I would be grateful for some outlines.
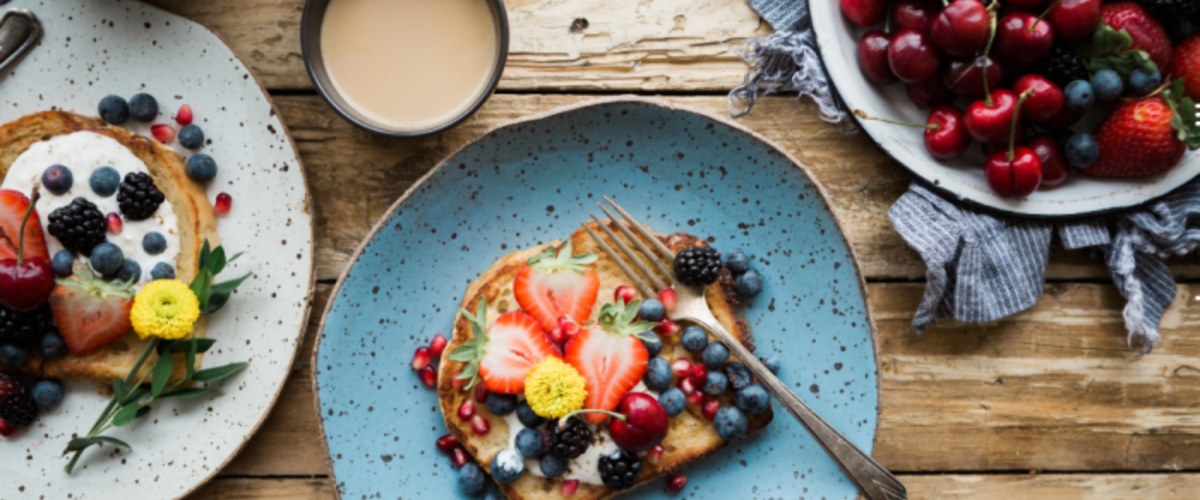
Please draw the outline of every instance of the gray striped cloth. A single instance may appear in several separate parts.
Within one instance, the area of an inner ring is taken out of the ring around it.
[[[956,204],[916,183],[889,209],[889,217],[899,233],[922,257],[927,267],[925,293],[911,326],[918,335],[946,316],[972,324],[993,321],[1031,307],[1041,295],[1054,234],[1066,249],[1092,248],[1107,264],[1117,288],[1127,301],[1123,312],[1130,347],[1139,346],[1143,355],[1162,340],[1157,326],[1176,293],[1175,281],[1165,259],[1190,253],[1200,242],[1200,180],[1195,180],[1152,204],[1117,215],[1081,221],[1056,223],[997,217]],[[828,82],[815,47],[805,0],[747,0],[778,31],[774,35],[749,42],[743,55],[751,67],[744,82],[729,94],[731,115],[738,117],[750,112],[758,96],[780,92],[795,93],[813,98],[823,118],[853,131],[855,127]]]

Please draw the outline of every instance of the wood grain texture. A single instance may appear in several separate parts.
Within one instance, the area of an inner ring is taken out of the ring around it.
[[[510,0],[506,2],[510,25],[509,57],[500,85],[500,90],[712,91],[728,90],[742,82],[747,66],[735,52],[747,39],[770,34],[770,27],[743,1],[717,0],[572,0]],[[313,88],[305,70],[299,36],[304,0],[150,0],[153,4],[201,23],[220,34],[268,88],[293,90]]]

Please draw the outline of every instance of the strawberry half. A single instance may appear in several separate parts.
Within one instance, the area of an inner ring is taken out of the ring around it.
[[[565,360],[578,370],[587,381],[586,387],[587,393],[584,408],[613,411],[622,399],[641,381],[646,370],[649,354],[638,336],[654,328],[657,324],[652,322],[636,321],[640,301],[634,301],[626,305],[622,299],[615,304],[607,304],[602,307],[598,325],[583,329],[568,342],[565,349]],[[588,413],[584,416],[593,423],[598,424],[607,419],[606,414]]]
[[[17,258],[21,224],[28,210],[30,202],[29,198],[20,192],[13,190],[0,190],[0,260]],[[50,259],[46,242],[38,214],[35,209],[30,215],[30,223],[26,225],[23,258],[28,259],[35,257],[40,257],[49,261]]]
[[[481,296],[477,308],[477,312],[473,315],[465,310],[460,312],[469,320],[474,336],[449,354],[449,360],[468,363],[457,378],[471,381],[467,389],[475,385],[477,376],[483,379],[483,384],[489,391],[505,394],[518,394],[524,391],[526,373],[536,364],[548,356],[560,357],[544,333],[540,324],[533,317],[518,311],[510,312],[499,316],[490,327],[486,327],[486,303]]]
[[[72,355],[83,356],[118,339],[132,329],[130,314],[133,304],[134,292],[129,284],[111,283],[95,278],[85,266],[78,264],[72,278],[58,280],[59,285],[51,295],[49,301],[55,324]]]
[[[589,320],[601,285],[598,275],[593,270],[587,270],[583,267],[598,260],[596,254],[572,255],[572,245],[569,240],[556,255],[553,247],[549,247],[542,253],[530,258],[525,266],[519,271],[513,286],[515,298],[522,309],[538,321],[548,333],[558,326],[558,317],[567,316],[580,325]]]

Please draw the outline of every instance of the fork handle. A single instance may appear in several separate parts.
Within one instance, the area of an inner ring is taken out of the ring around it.
[[[870,500],[906,500],[907,494],[905,486],[882,466],[852,443],[808,406],[715,319],[711,317],[687,317],[692,321],[716,335],[733,353],[743,363],[757,376],[766,388],[812,435],[856,486],[864,497]]]

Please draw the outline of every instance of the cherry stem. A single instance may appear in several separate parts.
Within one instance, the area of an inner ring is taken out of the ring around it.
[[[40,194],[35,186],[30,201],[30,205],[22,221],[20,228],[20,232],[17,256],[17,264],[19,265],[23,264],[23,245],[26,233],[25,229],[28,221],[35,208],[35,206],[40,197]]]
[[[1039,23],[1048,15],[1051,10],[1064,0],[1056,0],[1033,22],[1028,29],[1031,33],[1034,31]]]
[[[942,0],[943,5],[944,7],[949,6],[950,3],[949,0]]]
[[[888,4],[884,27],[884,32],[889,34],[891,33],[890,26],[891,21],[892,17],[892,12],[894,4],[894,0],[890,0]]]
[[[1031,88],[1022,93],[1019,97],[1014,109],[1014,112],[1010,127],[1010,136],[1007,160],[1010,162],[1014,160],[1015,156],[1015,143],[1017,124],[1020,118],[1021,107],[1026,100],[1035,94],[1035,90]]]
[[[998,2],[993,2],[989,8],[989,24],[990,28],[989,37],[983,54],[984,60],[982,74],[982,78],[985,95],[985,106],[989,108],[993,107],[994,103],[990,91],[987,73],[990,62],[989,54],[993,44],[997,28],[997,17],[995,13],[990,11],[991,6],[996,6]]]
[[[569,413],[560,420],[566,422],[564,421],[578,414],[595,413],[604,414],[622,421],[626,421],[626,415],[618,413],[603,410],[591,409],[581,409]]]
[[[888,119],[872,116],[861,110],[854,110],[854,114],[860,118],[884,122],[898,125],[923,128],[936,131],[940,128],[939,124],[922,124],[911,122],[900,121]]]

